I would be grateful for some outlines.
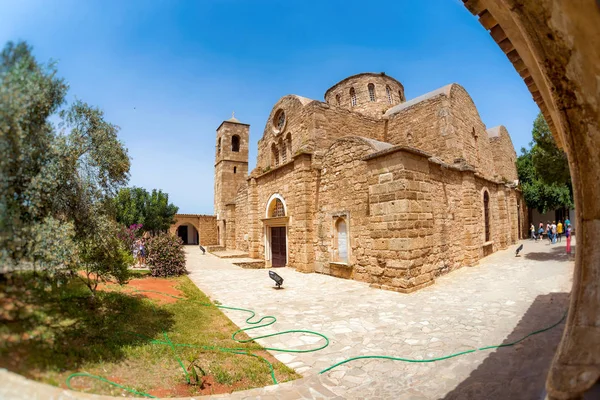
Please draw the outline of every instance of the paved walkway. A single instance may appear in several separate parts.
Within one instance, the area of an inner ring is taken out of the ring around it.
[[[489,345],[507,343],[559,321],[567,307],[574,260],[564,255],[564,244],[549,245],[547,241],[539,242],[523,241],[524,249],[521,257],[514,257],[516,245],[485,258],[478,266],[460,269],[437,279],[434,285],[412,294],[403,294],[370,288],[367,284],[318,274],[301,274],[290,268],[276,269],[285,280],[283,290],[275,290],[266,270],[248,270],[232,265],[229,260],[203,254],[197,248],[187,248],[190,277],[205,293],[222,304],[253,309],[260,315],[274,315],[279,319],[276,324],[261,331],[250,331],[251,336],[291,329],[317,330],[330,338],[331,345],[320,352],[296,354],[273,352],[277,358],[306,377],[315,390],[298,391],[298,385],[281,385],[262,392],[281,398],[318,398],[338,396],[342,398],[463,399],[536,399],[542,396],[547,368],[561,336],[563,324],[552,330],[535,336],[513,347],[480,352],[433,363],[409,363],[385,360],[357,360],[318,376],[319,371],[341,360],[360,355],[385,355],[422,360]],[[315,337],[297,334],[259,340],[263,346],[302,349],[315,347]],[[241,313],[226,311],[227,315],[238,325],[243,327],[246,316]]]

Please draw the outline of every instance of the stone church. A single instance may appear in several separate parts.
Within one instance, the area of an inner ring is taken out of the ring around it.
[[[507,130],[502,126],[486,128],[469,94],[459,84],[450,84],[406,102],[403,84],[384,73],[361,73],[342,80],[325,91],[324,102],[295,95],[283,96],[273,107],[258,145],[257,167],[248,173],[249,126],[234,118],[225,121],[217,128],[214,199],[217,227],[217,241],[221,246],[246,252],[252,257],[264,259],[267,267],[287,266],[303,272],[314,272],[368,282],[374,287],[409,292],[431,285],[436,277],[463,266],[473,266],[482,257],[516,242],[524,230],[526,210],[517,183],[516,154]]]

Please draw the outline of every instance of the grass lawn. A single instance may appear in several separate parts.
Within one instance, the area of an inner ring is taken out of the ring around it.
[[[125,286],[108,285],[98,292],[95,308],[90,308],[89,291],[77,278],[59,289],[53,287],[42,277],[21,274],[13,278],[13,282],[0,282],[0,366],[29,378],[63,387],[68,376],[75,372],[87,372],[152,395],[161,397],[224,393],[273,384],[268,363],[250,356],[226,353],[194,347],[171,346],[164,344],[150,343],[151,338],[166,343],[165,332],[172,344],[189,344],[193,346],[215,346],[227,348],[244,348],[269,360],[273,365],[277,381],[282,382],[298,378],[295,372],[279,362],[255,343],[240,344],[231,339],[232,333],[238,329],[218,308],[199,305],[211,302],[186,276],[168,279],[151,278],[137,272],[138,277]],[[72,387],[81,391],[119,396],[132,394],[105,383],[85,377],[76,377],[71,380]],[[185,298],[181,300],[151,293],[132,292],[137,288],[165,291]],[[198,372],[200,384],[188,384],[184,370],[178,361],[176,354],[193,381],[192,367]],[[248,339],[244,333],[236,335],[240,339]]]

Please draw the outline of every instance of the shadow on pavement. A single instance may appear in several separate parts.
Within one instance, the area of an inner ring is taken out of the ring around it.
[[[548,244],[546,246],[553,246],[549,249],[544,249],[547,251],[541,252],[527,252],[527,243],[524,243],[524,247],[523,256],[528,259],[536,261],[563,261],[574,260],[575,253],[576,249],[576,245],[573,244],[571,247],[571,255],[566,254],[565,243],[561,243],[552,245]]]
[[[477,369],[472,372],[470,376],[444,397],[445,400],[504,400],[508,399],[515,400],[519,399],[528,400],[543,399],[546,377],[550,364],[561,338],[565,324],[564,321],[553,329],[530,337],[512,347],[503,347],[491,353]],[[561,319],[568,307],[568,293],[552,293],[538,296],[510,335],[505,339],[504,344],[513,342],[534,331],[549,327]]]

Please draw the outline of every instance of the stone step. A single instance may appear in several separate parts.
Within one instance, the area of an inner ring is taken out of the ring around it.
[[[223,246],[219,245],[211,245],[209,246],[205,246],[206,251],[211,253],[215,252],[224,251],[227,249]]]
[[[217,253],[213,255],[215,255],[219,257],[224,259],[237,258],[246,258],[249,256],[248,253],[239,253],[223,254],[219,254]]]
[[[246,261],[234,262],[233,264],[242,268],[247,269],[264,269],[265,267],[265,262],[262,260],[258,260],[254,261]]]

